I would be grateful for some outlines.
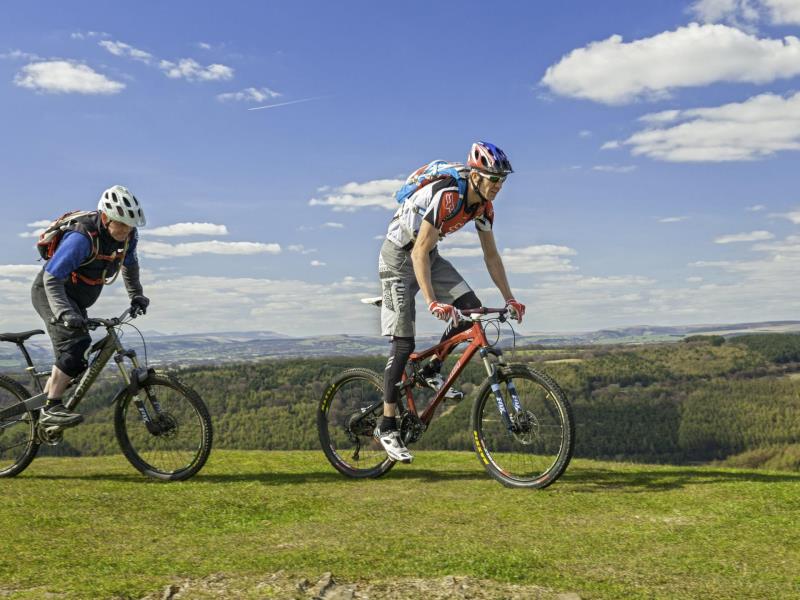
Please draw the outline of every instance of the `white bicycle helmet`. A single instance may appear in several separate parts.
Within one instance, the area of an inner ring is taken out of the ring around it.
[[[142,227],[146,225],[146,220],[143,211],[139,202],[133,194],[126,188],[120,185],[116,185],[104,191],[98,203],[98,211],[106,215],[109,219],[123,223],[131,227]]]

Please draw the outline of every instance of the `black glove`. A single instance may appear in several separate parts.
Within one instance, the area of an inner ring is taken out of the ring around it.
[[[61,322],[69,329],[76,329],[74,330],[84,329],[86,326],[86,321],[84,317],[80,314],[75,312],[67,312],[62,314],[61,318]]]
[[[134,317],[140,314],[146,314],[146,312],[150,302],[149,298],[143,295],[135,295],[131,300],[131,313]]]

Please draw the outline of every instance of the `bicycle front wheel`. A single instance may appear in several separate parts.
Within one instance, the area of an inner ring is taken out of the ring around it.
[[[498,368],[498,381],[512,427],[510,431],[500,411],[491,382],[488,377],[479,391],[472,412],[473,445],[483,466],[492,477],[508,487],[533,488],[544,488],[558,479],[566,469],[572,456],[574,441],[574,425],[571,408],[561,389],[551,378],[524,365],[511,365]],[[520,406],[515,410],[511,390],[516,390]]]
[[[349,369],[337,376],[325,391],[318,407],[317,416],[318,433],[323,452],[331,464],[344,475],[355,478],[379,477],[389,471],[396,464],[387,455],[378,441],[373,437],[373,433],[383,412],[383,380],[377,373],[367,369]]]
[[[27,467],[37,454],[39,446],[36,440],[36,423],[32,412],[26,410],[24,413],[0,421],[0,477],[11,477],[19,474]],[[0,374],[0,410],[8,408],[25,400],[30,397],[25,388],[15,381]]]
[[[196,392],[171,376],[161,374],[150,376],[138,393],[151,419],[151,423],[146,423],[133,401],[134,396],[126,391],[117,403],[115,413],[115,432],[122,451],[132,465],[144,475],[158,479],[172,481],[185,480],[196,474],[204,465],[210,453],[212,442],[212,424],[207,408]]]

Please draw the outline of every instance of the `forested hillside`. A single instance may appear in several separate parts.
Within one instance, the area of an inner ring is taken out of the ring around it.
[[[730,338],[694,336],[682,342],[639,346],[594,346],[566,348],[529,348],[517,351],[514,361],[529,363],[555,377],[572,401],[577,424],[576,456],[676,463],[717,460],[757,449],[791,446],[800,442],[800,335],[768,334]],[[285,359],[179,371],[180,378],[198,390],[209,405],[214,419],[216,448],[259,449],[313,449],[318,447],[315,419],[316,403],[333,375],[345,368],[355,365],[383,371],[384,357],[358,358],[337,357],[325,359]],[[471,450],[468,428],[471,402],[485,374],[481,365],[473,363],[460,380],[467,399],[455,406],[444,405],[441,414],[416,447]],[[84,425],[68,433],[61,452],[89,454],[117,452],[108,400],[115,378],[103,382],[81,408],[89,417]]]

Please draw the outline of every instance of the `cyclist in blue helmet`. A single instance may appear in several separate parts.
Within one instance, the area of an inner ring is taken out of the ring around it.
[[[382,285],[382,334],[391,337],[391,350],[384,374],[384,414],[374,434],[392,459],[409,463],[413,458],[399,435],[397,417],[398,385],[409,356],[414,351],[415,321],[415,294],[421,290],[431,314],[442,320],[452,320],[442,337],[443,341],[469,328],[470,323],[458,323],[456,309],[478,308],[483,304],[454,267],[438,254],[437,241],[471,221],[475,223],[488,272],[502,295],[513,317],[521,321],[526,307],[514,298],[492,231],[494,212],[493,203],[507,177],[513,170],[506,154],[494,144],[480,141],[473,144],[462,171],[467,180],[466,191],[460,195],[458,181],[452,177],[438,179],[420,188],[405,200],[393,217],[379,255],[379,274]],[[429,385],[437,390],[445,383],[440,373],[441,363],[434,359],[424,370]],[[444,397],[458,401],[463,397],[463,392],[450,388]]]

